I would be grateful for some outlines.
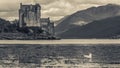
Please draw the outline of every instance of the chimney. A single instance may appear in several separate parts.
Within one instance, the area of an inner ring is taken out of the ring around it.
[[[22,8],[22,3],[20,3],[20,8]]]

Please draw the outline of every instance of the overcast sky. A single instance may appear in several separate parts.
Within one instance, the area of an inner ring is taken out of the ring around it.
[[[89,7],[96,6],[104,5],[110,3],[116,4],[120,4],[120,0],[36,0],[36,2],[41,4],[42,10],[42,17],[50,17],[52,21],[53,20],[57,20],[65,16],[73,13],[79,10],[81,10],[85,9]],[[19,4],[21,2],[25,4],[28,3],[32,3],[32,0],[0,0],[0,17],[11,20],[11,19],[18,18],[18,14]]]

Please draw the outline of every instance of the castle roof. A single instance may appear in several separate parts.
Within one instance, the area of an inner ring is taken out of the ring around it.
[[[30,6],[35,7],[38,6],[36,7],[41,7],[38,3],[34,4],[22,4],[21,2],[20,6],[23,7],[32,7]]]

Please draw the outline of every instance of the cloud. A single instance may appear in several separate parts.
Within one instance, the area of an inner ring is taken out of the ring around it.
[[[99,4],[99,5],[111,3],[120,4],[120,0],[66,0],[70,2],[70,3],[79,4]]]
[[[18,12],[16,11],[9,11],[11,12],[7,11],[9,12],[0,12],[0,18],[6,19],[7,20],[11,20],[18,19]]]
[[[36,2],[41,4],[42,10],[42,17],[50,17],[54,20],[59,19],[62,17],[67,16],[65,15],[69,15],[79,10],[82,10],[93,6],[97,6],[104,5],[109,3],[120,4],[120,0],[36,0]],[[27,4],[32,2],[32,0],[9,0],[11,1],[5,0],[0,0],[0,17],[2,17],[10,19],[10,17],[13,18],[17,18],[18,16],[19,3]]]
[[[72,9],[73,11],[73,6],[68,2],[58,1],[56,1],[46,6],[43,6],[44,10],[43,8],[43,13],[45,14],[52,15],[53,13],[53,17],[54,16],[60,15],[61,16],[69,14],[70,10]],[[57,3],[57,7],[56,5]],[[67,10],[66,11],[66,9],[67,9]]]
[[[68,15],[69,15],[79,10],[82,10],[92,6],[98,6],[100,5],[92,4],[86,4],[88,3],[84,4],[80,3],[82,4],[78,4],[77,0],[76,2],[72,0],[71,1],[69,0],[57,0],[47,5],[43,5],[42,8],[42,12],[43,16],[46,15],[44,16],[49,16],[54,17],[54,19],[57,19],[57,16],[59,20],[60,16],[62,17]],[[72,3],[72,1],[73,1],[73,2]],[[56,15],[56,18],[55,17]]]
[[[45,5],[55,2],[53,1],[58,1],[56,0],[36,0],[36,2],[38,2],[43,5],[43,4]]]

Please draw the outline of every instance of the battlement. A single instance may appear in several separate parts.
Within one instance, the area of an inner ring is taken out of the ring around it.
[[[32,11],[35,10],[33,11],[37,10],[36,11],[41,9],[41,7],[37,2],[35,5],[31,4],[27,5],[23,5],[21,2],[20,6],[20,10],[27,11],[25,10],[30,11],[30,10]]]

